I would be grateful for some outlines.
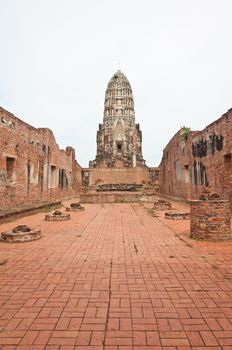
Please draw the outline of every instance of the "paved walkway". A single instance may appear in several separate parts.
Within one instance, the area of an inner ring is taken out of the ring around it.
[[[0,226],[1,231],[14,227],[19,224],[27,224],[32,227],[41,226],[43,238],[38,241],[21,244],[0,244],[0,349],[35,350],[47,349],[52,350],[129,350],[158,349],[173,350],[204,350],[232,349],[232,243],[213,243],[195,242],[187,238],[188,222],[177,223],[163,219],[163,214],[154,218],[150,209],[138,204],[110,204],[108,205],[87,205],[84,212],[72,213],[72,220],[65,222],[45,222],[41,213]]]

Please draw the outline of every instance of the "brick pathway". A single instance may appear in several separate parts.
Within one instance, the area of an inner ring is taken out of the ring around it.
[[[37,350],[45,349],[54,350],[69,350],[73,349],[86,350],[141,350],[145,349],[186,350],[191,349],[202,350],[232,349],[232,243],[213,243],[195,242],[187,238],[186,233],[189,223],[183,222],[178,224],[164,219],[162,214],[158,217],[152,217],[146,208],[138,204],[116,204],[112,205],[86,205],[86,212],[72,213],[72,220],[67,222],[43,222],[44,214],[37,214],[0,226],[2,231],[24,223],[34,227],[41,226],[44,237],[39,241],[20,244],[0,244],[0,303],[0,349]]]

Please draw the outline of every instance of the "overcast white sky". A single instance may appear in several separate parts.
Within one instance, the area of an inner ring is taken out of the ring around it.
[[[118,68],[118,61],[132,86],[135,102],[136,122],[140,124],[143,135],[143,154],[149,166],[158,166],[162,156],[162,150],[176,131],[183,125],[200,130],[226,112],[232,105],[232,0],[32,0],[0,0],[0,105],[20,118],[36,127],[49,127],[54,133],[58,144],[63,148],[70,144],[75,148],[78,162],[83,166],[87,166],[89,160],[94,159],[96,154],[96,134],[98,123],[102,122],[105,89],[110,78]]]

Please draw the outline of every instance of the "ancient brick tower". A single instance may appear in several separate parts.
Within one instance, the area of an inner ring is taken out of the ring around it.
[[[113,168],[136,167],[142,167],[146,165],[142,155],[142,134],[140,130],[139,124],[135,124],[134,101],[131,86],[126,76],[119,70],[118,70],[108,83],[105,95],[104,112],[103,124],[99,124],[99,129],[97,133],[97,152],[96,159],[90,163],[90,167],[106,167]]]

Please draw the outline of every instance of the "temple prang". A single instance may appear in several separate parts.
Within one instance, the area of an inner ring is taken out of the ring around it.
[[[135,124],[134,98],[131,86],[125,74],[118,70],[112,77],[108,83],[105,95],[104,110],[103,123],[99,124],[99,128],[97,132],[97,154],[95,160],[90,162],[90,167],[128,168],[143,167],[145,166],[145,161],[142,154],[142,133],[139,124]]]

